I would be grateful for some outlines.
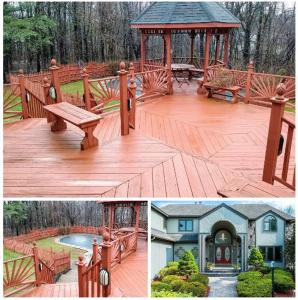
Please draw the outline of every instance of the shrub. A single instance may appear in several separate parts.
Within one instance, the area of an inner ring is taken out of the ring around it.
[[[192,274],[188,280],[190,282],[199,282],[205,285],[206,286],[207,286],[209,281],[208,276],[201,274],[197,273],[199,274]]]
[[[257,271],[261,272],[262,274],[266,274],[270,273],[271,269],[270,267],[266,266],[260,266],[262,267],[257,267],[256,270]]]
[[[181,298],[192,297],[192,294],[190,293],[184,293],[180,292],[168,291],[163,290],[161,291],[153,291],[152,293],[152,297],[167,297],[174,298],[176,297]]]
[[[267,279],[262,279],[258,278],[260,279],[252,279],[241,281],[239,281],[237,285],[237,289],[238,297],[270,297],[271,295],[271,280]]]
[[[247,272],[243,272],[238,275],[238,281],[257,280],[262,278],[263,276],[263,274],[261,272],[257,271],[251,271]]]
[[[168,284],[161,282],[157,281],[153,281],[151,284],[151,287],[152,291],[156,291],[167,290],[167,291],[171,290],[171,286]]]
[[[195,260],[193,255],[191,251],[186,251],[183,256],[179,261],[179,264],[178,269],[180,274],[188,276],[198,272],[198,267]]]
[[[174,275],[178,274],[179,270],[178,272],[178,267],[176,266],[170,266],[172,267],[168,267],[162,268],[159,272],[159,276],[162,278],[168,275]]]
[[[257,248],[252,248],[248,261],[249,264],[255,267],[255,268],[260,267],[264,265],[264,261],[263,256],[259,249]]]
[[[168,275],[164,277],[163,276],[162,282],[167,284],[171,284],[172,281],[176,280],[180,280],[180,277],[176,275]]]
[[[193,293],[191,294],[195,297],[204,297],[206,293],[206,286],[199,282],[184,282],[184,283],[181,287],[179,291],[181,292],[188,293]]]
[[[178,261],[172,261],[167,263],[167,267],[177,267],[178,269],[179,263]]]
[[[186,282],[181,279],[176,279],[178,280],[173,280],[170,285],[171,285],[173,291],[179,291],[184,284]]]
[[[282,269],[276,269],[274,273],[274,288],[276,292],[286,292],[295,288],[295,284],[292,277],[291,273],[288,272]],[[264,278],[266,278],[270,280],[272,279],[272,274],[270,271],[270,273],[265,275]]]

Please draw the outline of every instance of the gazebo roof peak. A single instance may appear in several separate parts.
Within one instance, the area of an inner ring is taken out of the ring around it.
[[[171,28],[175,29],[186,28],[215,28],[222,27],[226,28],[239,27],[241,22],[227,9],[216,2],[154,2],[131,23],[131,27],[136,28]]]

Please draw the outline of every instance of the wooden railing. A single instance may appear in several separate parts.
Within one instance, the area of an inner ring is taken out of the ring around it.
[[[22,100],[21,95],[20,86],[19,82],[14,84],[4,84],[3,87],[3,118],[5,122],[11,121],[16,121],[21,119],[23,115],[22,110]]]
[[[30,288],[33,286],[38,286],[43,283],[54,283],[55,277],[54,269],[42,261],[39,257],[38,249],[35,243],[32,249],[32,254],[9,260],[3,262],[3,288],[5,297],[16,295],[16,296],[26,289]]]
[[[285,105],[288,100],[285,96],[287,92],[286,84],[280,83],[275,92],[276,96],[271,98],[272,106],[269,126],[266,150],[263,173],[263,180],[271,184],[277,181],[289,188],[295,191],[295,170],[294,168],[292,178],[289,178],[289,169],[291,157],[291,151],[294,155],[293,145],[295,124],[284,116],[284,111]],[[277,169],[278,157],[282,154],[284,139],[282,135],[283,131],[283,125],[286,126],[286,133],[285,150],[283,154],[283,157],[281,174],[278,174]]]

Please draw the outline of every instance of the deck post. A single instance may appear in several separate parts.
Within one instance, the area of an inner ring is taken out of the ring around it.
[[[263,181],[272,184],[274,183],[274,179],[277,161],[278,153],[279,142],[282,128],[282,119],[284,112],[285,105],[288,99],[284,97],[286,90],[286,86],[281,82],[276,89],[276,96],[270,99],[272,104],[267,141],[265,158],[263,172]]]
[[[22,69],[20,69],[19,72],[18,77],[20,88],[20,92],[22,107],[22,115],[24,119],[25,119],[29,118],[28,107],[26,96],[25,83],[25,79],[24,74]]]
[[[137,248],[138,236],[139,232],[140,218],[140,211],[141,205],[140,207],[140,203],[139,201],[135,203],[134,208],[136,212],[136,222],[135,226],[136,238],[136,250]]]
[[[166,32],[164,35],[165,40],[166,44],[166,57],[167,75],[168,89],[168,93],[171,95],[173,93],[172,80],[171,63],[172,65],[172,46],[171,31],[166,31]]]
[[[121,127],[121,135],[124,136],[129,134],[129,121],[128,100],[128,90],[127,83],[128,79],[127,77],[128,71],[125,70],[125,63],[122,61],[120,64],[120,71],[118,71],[119,77],[120,98],[120,107]]]
[[[166,66],[166,41],[164,35],[162,35],[163,43],[163,62],[162,60],[163,66]]]
[[[216,35],[216,43],[215,54],[214,65],[218,65],[217,64],[219,58],[220,42],[220,35]]]
[[[109,242],[109,235],[105,233],[103,235],[103,243],[101,244],[102,248],[102,268],[103,268],[108,272],[110,277],[109,284],[108,286],[103,286],[102,289],[102,296],[104,297],[108,297],[111,293],[111,280],[112,282],[111,273],[111,245]]]
[[[32,249],[33,253],[34,265],[36,280],[36,286],[40,286],[41,282],[39,265],[39,261],[38,250],[36,243],[37,242],[33,242],[33,247]]]
[[[45,104],[47,105],[52,104],[52,101],[50,100],[49,93],[50,84],[47,77],[44,77],[43,80],[43,86],[42,84],[44,94]],[[47,112],[47,123],[50,123],[54,121],[55,119],[55,117],[49,112]]]
[[[131,61],[129,69],[130,76],[131,75],[129,87],[129,94],[130,102],[129,121],[129,127],[135,129],[135,123],[136,105],[136,89],[137,87],[135,82],[134,67],[133,63]]]
[[[226,33],[225,31],[224,38],[224,62],[226,68],[228,65],[228,58],[229,42],[229,31],[227,31]]]
[[[86,297],[87,295],[87,293],[85,284],[85,280],[83,278],[83,273],[85,269],[85,265],[83,261],[84,260],[83,256],[81,256],[79,257],[78,268],[78,281],[79,293],[79,297]]]
[[[89,111],[91,111],[91,103],[90,94],[88,78],[89,80],[89,73],[88,75],[87,71],[85,67],[82,71],[83,84],[84,90],[84,101],[86,106],[86,110]]]
[[[144,65],[146,62],[146,44],[148,36],[142,31],[141,32],[141,72],[144,72]]]
[[[95,263],[97,261],[98,257],[98,244],[96,239],[94,239],[93,246],[93,263]]]
[[[55,59],[52,59],[51,62],[50,73],[51,71],[51,86],[53,86],[55,88],[56,92],[56,103],[62,102],[63,101],[62,96],[61,90],[60,86],[59,73],[60,68],[58,67]]]
[[[244,102],[248,104],[250,100],[250,93],[251,81],[252,75],[254,71],[254,69],[253,62],[251,61],[248,66],[247,79],[246,86],[245,97]]]
[[[211,35],[209,31],[207,30],[206,34],[205,43],[205,52],[204,69],[204,78],[203,82],[205,83],[207,80],[208,71],[209,63],[209,59],[210,43]]]

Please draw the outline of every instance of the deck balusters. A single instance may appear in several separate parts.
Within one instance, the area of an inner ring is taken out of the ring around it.
[[[25,81],[25,77],[22,69],[19,70],[18,81],[19,79],[20,92],[22,108],[22,117],[25,119],[29,118],[28,109],[26,98]]]

